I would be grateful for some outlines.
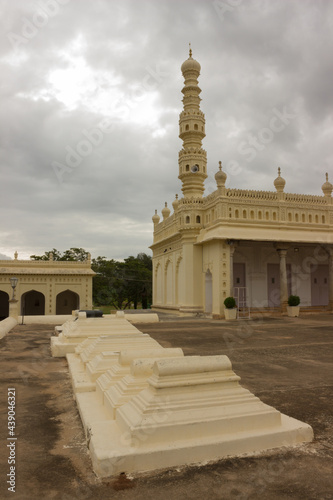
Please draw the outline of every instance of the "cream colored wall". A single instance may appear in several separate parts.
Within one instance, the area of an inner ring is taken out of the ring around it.
[[[45,315],[56,315],[56,298],[58,294],[67,290],[79,294],[79,305],[81,309],[92,309],[92,279],[94,275],[92,270],[90,261],[82,262],[39,261],[26,261],[14,259],[16,260],[1,261],[2,274],[0,272],[0,290],[5,291],[12,298],[12,290],[9,279],[13,276],[19,277],[15,295],[20,307],[23,294],[34,290],[43,294],[45,298]]]

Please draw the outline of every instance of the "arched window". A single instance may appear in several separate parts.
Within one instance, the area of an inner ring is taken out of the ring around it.
[[[322,223],[325,224],[325,217],[326,216],[322,215]]]
[[[269,220],[269,213],[270,212],[266,211],[266,220]]]
[[[243,210],[243,218],[247,218],[247,214],[246,210]]]
[[[185,128],[186,131],[190,130],[189,129],[189,125],[187,124]]]
[[[239,218],[239,211],[237,208],[235,211],[235,218]]]
[[[190,223],[190,216],[186,216],[185,223],[188,224]]]
[[[302,222],[305,222],[305,215],[303,212],[302,217]]]
[[[260,219],[261,221],[262,217],[262,211],[258,211],[258,219]]]
[[[198,125],[196,124],[194,124],[194,130],[198,130]]]
[[[56,314],[71,314],[73,310],[79,309],[79,295],[76,293],[69,290],[67,290],[58,294],[56,298]]]
[[[199,215],[198,214],[196,217],[196,223],[199,223],[200,225],[201,219]]]
[[[275,221],[277,219],[277,215],[276,212],[273,212],[273,220]]]
[[[312,216],[310,213],[308,217],[309,223],[312,223]]]
[[[40,292],[33,290],[24,293],[21,298],[21,309],[22,315],[28,316],[29,315],[45,315],[45,296]]]
[[[254,215],[255,217],[254,212],[252,209],[250,213],[250,218],[253,219],[254,219]]]
[[[292,215],[289,211],[288,216],[288,221],[291,222],[292,220]]]
[[[190,171],[189,170],[189,164],[187,164],[186,167],[186,172]]]

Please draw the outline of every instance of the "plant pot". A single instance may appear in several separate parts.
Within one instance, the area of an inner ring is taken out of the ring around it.
[[[237,316],[237,308],[231,308],[233,309],[227,308],[225,308],[224,311],[225,319],[228,320],[236,320]]]
[[[298,317],[300,312],[300,306],[287,306],[287,313],[289,317]]]

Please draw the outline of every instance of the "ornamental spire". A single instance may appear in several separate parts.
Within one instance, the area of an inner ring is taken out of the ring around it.
[[[178,178],[182,181],[182,191],[185,198],[202,198],[204,191],[204,182],[207,177],[207,163],[206,152],[202,147],[202,141],[205,136],[205,118],[204,114],[200,109],[200,96],[201,90],[198,85],[198,78],[200,74],[200,65],[192,56],[191,44],[189,44],[189,58],[182,64],[181,69],[184,79],[184,86],[182,90],[183,96],[183,110],[180,114],[179,125],[179,136],[183,141],[183,147],[179,153],[179,174]]]

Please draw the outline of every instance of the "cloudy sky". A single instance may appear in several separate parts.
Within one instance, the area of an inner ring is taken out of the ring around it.
[[[188,42],[192,43],[193,57],[200,62],[201,107],[206,117],[206,137],[202,146],[207,150],[209,177],[206,182],[206,195],[215,189],[214,175],[221,159],[228,176],[226,187],[271,190],[279,166],[286,181],[285,191],[320,195],[326,171],[333,182],[333,0],[0,0],[1,15],[0,196],[0,258],[12,257],[16,249],[22,259],[55,248],[62,251],[71,247],[82,247],[96,256],[119,259],[142,252],[150,253],[149,246],[152,242],[152,216],[156,208],[160,212],[166,200],[170,206],[176,193],[182,194],[178,176],[178,152],[182,144],[178,136],[178,116],[182,108],[182,76],[179,68],[188,55]]]

